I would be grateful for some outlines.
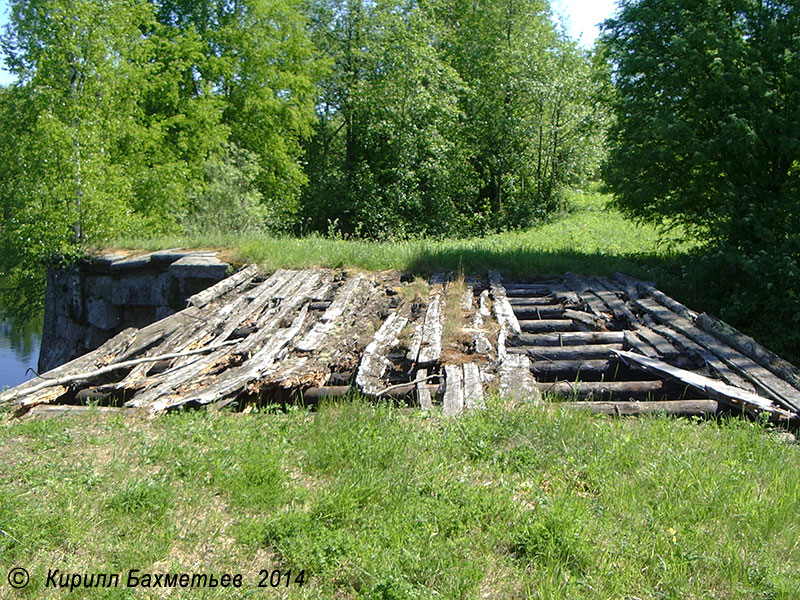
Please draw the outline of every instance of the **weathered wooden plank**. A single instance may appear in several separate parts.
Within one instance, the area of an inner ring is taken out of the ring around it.
[[[658,355],[657,351],[634,331],[626,330],[624,333],[625,345],[639,353],[649,357],[657,357]]]
[[[560,346],[550,346],[546,345],[538,346],[516,346],[507,350],[512,354],[524,354],[535,360],[581,360],[597,358],[608,358],[611,354],[611,350],[623,350],[623,344],[592,344],[588,345]]]
[[[561,305],[549,306],[523,305],[513,305],[512,308],[518,320],[527,320],[556,319],[563,318],[565,308]]]
[[[387,368],[389,362],[385,357],[386,351],[400,343],[397,337],[409,319],[396,312],[389,315],[366,348],[359,364],[356,379],[356,383],[363,393],[370,395],[374,395],[384,387],[381,379]]]
[[[754,393],[756,388],[712,353],[678,331],[664,325],[654,323],[649,315],[645,315],[644,320],[647,326],[672,342],[677,347],[684,350],[686,356],[690,356],[706,366],[710,373],[714,373],[725,382],[729,384]]]
[[[443,401],[443,414],[450,417],[458,415],[463,411],[464,405],[463,369],[458,365],[448,365],[444,365],[445,375],[445,389]]]
[[[512,306],[525,305],[532,306],[536,305],[541,306],[561,306],[554,297],[550,296],[545,297],[508,297],[508,301]]]
[[[642,286],[655,288],[655,283],[634,278],[622,273],[618,272],[614,274],[614,280],[618,282],[623,288],[627,295],[630,301],[635,301],[646,295],[646,292],[640,292],[640,287]]]
[[[336,293],[333,301],[319,320],[312,328],[296,345],[297,350],[304,352],[312,352],[318,349],[327,335],[336,327],[337,321],[341,318],[352,303],[365,281],[364,275],[359,274],[345,281]]]
[[[477,363],[465,363],[462,365],[463,373],[463,389],[464,405],[465,409],[469,410],[485,408],[485,404],[483,396],[483,389],[479,367]]]
[[[551,333],[544,333],[534,334],[524,333],[508,343],[511,345],[518,346],[521,345],[533,345],[564,346],[594,344],[619,344],[624,342],[624,331],[567,331],[569,332]]]
[[[621,359],[632,367],[641,369],[654,374],[670,378],[695,388],[710,397],[734,406],[757,412],[762,411],[770,413],[782,418],[790,419],[794,414],[778,406],[768,398],[752,393],[696,373],[675,367],[659,360],[624,351],[617,351],[616,353]]]
[[[508,354],[498,367],[499,385],[499,392],[502,397],[519,401],[526,400],[537,402],[541,400],[541,394],[537,388],[536,382],[531,373],[530,361],[526,355]]]
[[[250,283],[258,273],[258,267],[255,265],[249,265],[232,275],[220,281],[208,288],[192,296],[187,299],[187,305],[200,308],[205,306],[211,302],[234,290]]]
[[[796,389],[800,390],[800,370],[790,363],[762,346],[752,338],[740,332],[735,328],[711,315],[702,312],[695,321],[700,328],[718,338],[784,380]]]
[[[642,325],[637,325],[634,330],[638,335],[649,343],[658,353],[663,358],[671,358],[682,354],[669,341],[646,326]]]
[[[589,310],[597,317],[604,323],[608,321],[608,317],[611,312],[610,308],[594,294],[592,283],[589,279],[582,277],[570,272],[564,275],[564,280],[567,288],[575,292],[584,305],[588,306]]]
[[[513,335],[519,335],[521,331],[520,323],[515,315],[512,307],[508,300],[505,289],[502,283],[502,279],[497,271],[489,271],[489,277],[491,293],[495,315],[497,320],[501,327],[505,327]]]
[[[415,378],[416,386],[416,394],[419,405],[422,409],[429,410],[433,408],[432,398],[427,383],[427,369],[419,369],[416,374]]]
[[[790,385],[733,348],[723,344],[715,337],[698,328],[688,319],[680,316],[651,299],[639,299],[637,304],[652,315],[657,320],[676,329],[712,353],[732,368],[741,376],[753,383],[757,389],[768,397],[793,411],[797,411],[800,404],[800,393]]]
[[[545,382],[535,384],[541,393],[559,396],[565,398],[577,398],[583,400],[590,399],[594,401],[647,400],[661,400],[673,395],[673,397],[680,397],[683,391],[677,385],[664,382],[663,380],[651,381],[603,381],[599,382],[573,381],[564,380],[549,383]]]
[[[365,335],[368,325],[373,325],[376,330],[383,322],[381,316],[389,305],[384,286],[374,284],[374,279],[371,275],[362,285],[344,315],[336,321],[334,329],[328,333],[323,342],[314,352],[303,356],[297,355],[281,363],[281,368],[264,381],[265,386],[273,385],[284,388],[300,387],[304,388],[326,385],[333,376],[349,382],[351,372],[355,370],[367,345],[373,340]],[[404,310],[402,304],[397,310]]]
[[[428,366],[438,361],[441,355],[442,349],[442,338],[444,323],[444,311],[445,297],[443,293],[437,293],[430,301],[428,305],[422,330],[422,336],[419,353],[416,361],[419,366]]]
[[[586,312],[567,309],[564,312],[564,317],[572,320],[577,325],[581,325],[596,330],[604,330],[608,328],[609,320],[606,316],[602,315],[591,314]]]
[[[602,289],[596,289],[593,293],[605,304],[616,318],[626,322],[630,327],[640,323],[640,320],[618,296],[613,292]]]
[[[473,287],[468,286],[462,304],[462,308],[472,316],[471,329],[474,351],[478,354],[487,355],[492,352],[493,348],[487,337],[483,328],[484,320],[484,311],[487,318],[491,314],[486,303],[488,300],[488,291],[484,290],[478,300],[478,307],[476,310]]]
[[[594,375],[603,374],[611,374],[618,363],[614,360],[591,359],[593,360],[548,360],[532,361],[530,365],[531,372],[538,378],[571,379],[590,374]]]
[[[244,339],[232,350],[227,349],[209,355],[207,360],[184,365],[168,378],[163,378],[153,385],[136,394],[126,405],[160,410],[191,402],[201,404],[227,398],[242,391],[249,381],[271,365],[282,346],[287,333],[296,334],[305,319],[307,307],[301,311],[302,317],[298,326],[296,310],[307,304],[315,292],[330,285],[330,274],[317,271],[305,274],[291,285],[291,293],[282,288],[287,295],[285,299],[263,313],[255,321],[258,331]],[[293,318],[292,325],[288,331],[280,332],[284,319]]]
[[[558,332],[564,332],[575,331],[577,328],[575,322],[571,319],[543,319],[541,320],[523,320],[518,322],[521,331],[533,333]]]

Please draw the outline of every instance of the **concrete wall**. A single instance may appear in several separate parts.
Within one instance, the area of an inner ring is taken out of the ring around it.
[[[229,265],[219,260],[214,252],[170,250],[129,257],[118,255],[102,255],[65,268],[48,271],[44,325],[38,367],[40,374],[96,348],[127,327],[142,327],[170,315],[184,308],[188,297],[214,284],[227,276]]]

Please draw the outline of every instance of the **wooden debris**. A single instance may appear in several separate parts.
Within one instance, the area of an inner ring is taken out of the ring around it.
[[[739,374],[753,383],[757,389],[785,407],[795,411],[799,410],[800,404],[800,395],[796,389],[750,359],[729,346],[725,345],[716,338],[700,329],[687,319],[676,314],[669,309],[650,299],[641,299],[636,302],[641,308],[651,314],[656,320],[677,330],[691,339],[716,356],[723,362],[731,367]]]
[[[695,323],[702,329],[726,343],[788,383],[800,391],[800,370],[759,344],[753,339],[720,320],[703,312],[695,319]]]
[[[764,411],[785,419],[791,418],[793,414],[775,405],[771,400],[710,378],[693,372],[671,366],[663,361],[624,351],[616,351],[615,354],[632,367],[641,369],[654,374],[670,378],[690,386],[713,398],[726,403],[752,412]]]
[[[463,369],[458,365],[451,365],[449,364],[444,366],[445,376],[445,389],[443,401],[443,415],[450,417],[455,416],[463,411],[464,403]]]
[[[356,382],[361,391],[368,395],[374,395],[384,387],[381,383],[381,379],[387,368],[389,362],[385,355],[386,351],[400,343],[397,337],[409,319],[395,312],[389,315],[381,327],[375,334],[372,341],[366,348],[359,364]]]
[[[603,314],[597,315],[593,315],[589,313],[567,309],[564,312],[564,316],[574,322],[574,323],[582,325],[588,328],[600,331],[608,329],[609,321],[607,317]]]
[[[359,289],[365,281],[365,277],[361,273],[354,277],[347,280],[339,289],[334,299],[320,319],[313,327],[296,345],[297,350],[304,352],[312,352],[318,349],[327,335],[336,327],[338,321],[343,315],[345,311],[351,304]]]
[[[502,283],[502,279],[497,271],[490,271],[489,274],[490,287],[494,310],[497,321],[502,328],[506,328],[511,335],[519,335],[522,330],[506,295],[506,291]]]
[[[499,381],[499,390],[502,397],[519,401],[523,400],[537,402],[541,400],[541,394],[537,388],[535,380],[532,376],[530,362],[527,356],[519,354],[508,354],[498,367]]]
[[[17,416],[42,403],[59,403],[59,414],[74,410],[60,405],[90,402],[119,403],[153,412],[191,406],[285,402],[302,397],[311,402],[357,390],[370,396],[416,402],[427,411],[440,406],[447,416],[484,406],[484,386],[495,380],[503,397],[537,401],[543,392],[592,403],[589,409],[604,414],[641,414],[657,410],[672,414],[713,414],[718,401],[751,414],[767,411],[773,419],[800,418],[800,371],[715,318],[697,314],[657,290],[653,284],[618,275],[616,281],[572,275],[535,283],[503,284],[498,273],[490,273],[490,287],[476,296],[477,280],[467,279],[467,290],[458,300],[471,340],[459,338],[447,351],[447,364],[441,364],[446,276],[433,277],[426,304],[396,294],[397,273],[353,274],[325,269],[279,270],[261,282],[251,266],[191,298],[189,307],[145,328],[123,332],[97,350],[0,395],[0,403],[12,404]],[[489,332],[497,331],[497,345],[489,342]]]

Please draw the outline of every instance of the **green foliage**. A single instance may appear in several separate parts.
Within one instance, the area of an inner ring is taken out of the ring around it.
[[[682,223],[690,234],[735,246],[748,254],[763,249],[795,255],[798,251],[800,172],[797,167],[800,156],[800,59],[797,42],[800,31],[800,11],[795,1],[722,0],[643,0],[623,2],[618,17],[605,22],[604,42],[614,69],[616,121],[610,132],[611,150],[604,177],[629,215],[665,224]]]
[[[254,230],[262,230],[277,219],[271,218],[269,208],[262,201],[262,196],[256,186],[256,181],[261,170],[256,156],[231,144],[225,144],[222,154],[210,157],[205,164],[206,182],[190,200],[189,213],[184,224],[184,229],[190,234],[206,234],[212,231],[218,232],[241,233]]]
[[[331,72],[321,81],[317,133],[308,147],[309,188],[304,205],[304,226],[321,231],[338,217],[343,232],[360,235],[404,237],[409,234],[480,234],[509,227],[523,227],[557,209],[560,189],[593,173],[599,159],[602,104],[597,103],[593,61],[556,33],[545,3],[532,0],[504,4],[445,1],[420,4],[394,1],[320,0],[310,3],[316,44],[332,63]]]

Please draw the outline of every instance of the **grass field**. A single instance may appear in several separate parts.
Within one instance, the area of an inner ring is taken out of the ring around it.
[[[800,446],[784,442],[760,424],[742,421],[704,422],[664,418],[611,419],[570,412],[548,413],[529,406],[510,407],[491,402],[488,410],[453,419],[350,399],[312,413],[300,409],[284,414],[177,414],[153,419],[99,415],[0,424],[0,568],[25,567],[32,575],[23,591],[12,590],[1,575],[3,598],[163,598],[169,589],[124,589],[128,569],[149,573],[242,573],[242,589],[173,590],[173,598],[333,598],[396,599],[439,598],[690,599],[797,600],[800,590]],[[73,591],[45,589],[49,568],[64,574],[122,573],[120,588]],[[291,585],[258,589],[261,570],[293,572]],[[303,587],[293,582],[302,569]]]

